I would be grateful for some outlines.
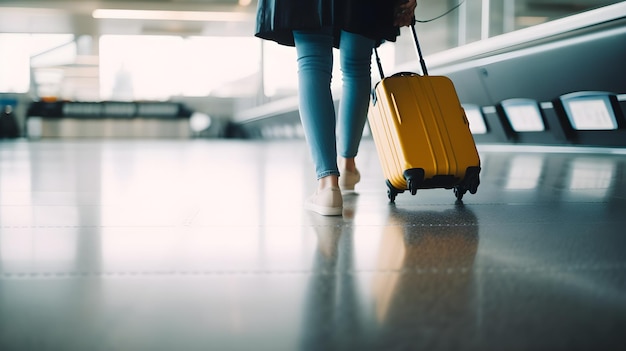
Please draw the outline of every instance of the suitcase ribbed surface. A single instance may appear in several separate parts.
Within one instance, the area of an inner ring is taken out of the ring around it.
[[[479,166],[480,162],[473,138],[469,129],[468,122],[451,80],[443,76],[396,75],[383,79],[375,89],[376,94],[369,111],[369,121],[384,173],[388,180],[396,188],[400,190],[408,189],[404,173],[407,169],[423,169],[425,180],[442,176],[462,180],[468,167]]]

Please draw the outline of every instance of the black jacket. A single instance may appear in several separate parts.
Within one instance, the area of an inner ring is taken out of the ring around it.
[[[339,47],[339,31],[344,30],[376,40],[378,46],[383,41],[395,41],[399,33],[399,28],[393,25],[394,11],[396,1],[392,0],[259,0],[258,4],[255,36],[263,39],[272,40],[283,45],[294,46],[293,30],[316,29],[326,26],[332,26],[334,30],[334,47]]]

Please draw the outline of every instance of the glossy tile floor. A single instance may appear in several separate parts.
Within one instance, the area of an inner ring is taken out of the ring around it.
[[[400,194],[395,205],[390,205],[372,140],[365,140],[358,160],[363,176],[356,195],[346,197],[343,217],[323,217],[305,212],[301,204],[316,186],[305,145],[300,141],[198,141],[78,141],[0,142],[0,350],[553,350],[618,350],[626,343],[626,151],[614,150],[549,149],[537,150],[481,146],[482,182],[477,195],[466,194],[463,205],[455,204],[453,191],[431,190]]]

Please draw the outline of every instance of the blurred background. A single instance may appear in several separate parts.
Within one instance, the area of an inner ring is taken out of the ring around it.
[[[13,116],[15,127],[4,127],[7,137],[202,137],[265,136],[298,137],[302,134],[297,126],[276,128],[267,132],[236,129],[238,123],[295,110],[296,71],[294,50],[253,37],[257,0],[107,0],[101,1],[79,0],[0,0],[0,102],[5,113]],[[606,0],[467,0],[426,1],[419,1],[416,11],[417,27],[424,53],[437,71],[439,59],[453,56],[455,48],[471,47],[508,34],[542,25],[621,2]],[[386,72],[418,67],[414,44],[409,29],[404,27],[397,43],[386,43],[379,49]],[[463,89],[464,78],[444,70],[455,80],[463,103],[482,105]],[[525,42],[542,39],[535,37],[517,38],[512,41]],[[132,118],[134,127],[124,124],[119,118]],[[503,47],[499,46],[487,53],[492,57]],[[459,7],[441,18],[428,22],[455,7]],[[334,89],[340,89],[340,78],[333,81]],[[70,119],[53,121],[45,117],[64,117]],[[121,104],[85,104],[105,101]],[[59,105],[59,101],[85,103]],[[373,65],[373,79],[380,79]],[[504,135],[498,141],[514,140]],[[135,117],[143,117],[139,128]],[[529,96],[520,92],[516,98]],[[611,93],[624,94],[625,89]],[[568,92],[561,88],[558,95]],[[446,62],[448,68],[456,62]]]

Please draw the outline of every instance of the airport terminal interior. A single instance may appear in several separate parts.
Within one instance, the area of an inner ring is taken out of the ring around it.
[[[294,50],[254,37],[257,1],[251,0],[0,0],[0,350],[485,350],[622,350],[626,344],[626,62],[626,1],[589,0],[417,0],[415,27],[430,76],[446,76],[453,81],[480,158],[480,186],[458,199],[453,189],[435,188],[391,193],[370,123],[366,125],[356,162],[362,176],[353,193],[345,194],[342,215],[323,216],[305,209],[304,202],[317,186],[312,160],[300,123]],[[410,28],[404,27],[397,41],[384,43],[378,49],[385,73],[412,72],[424,75]],[[341,72],[336,68],[332,89],[335,97],[341,90]],[[373,60],[372,87],[382,80]]]

